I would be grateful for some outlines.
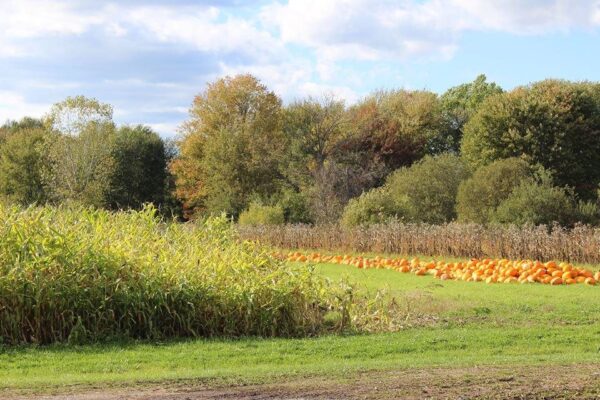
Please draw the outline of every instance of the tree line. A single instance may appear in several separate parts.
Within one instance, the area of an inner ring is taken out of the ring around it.
[[[141,209],[145,203],[155,203],[165,214],[180,215],[180,204],[172,194],[172,178],[168,171],[168,164],[177,152],[174,145],[165,141],[147,126],[117,126],[112,119],[113,111],[111,106],[82,96],[68,98],[54,105],[43,119],[27,118],[17,121],[9,121],[0,128],[0,200],[23,205],[73,203],[100,208],[117,209]]]
[[[22,204],[73,201],[110,209],[137,208],[150,201],[169,214],[190,218],[223,212],[244,224],[339,222],[349,225],[376,223],[392,219],[411,222],[441,223],[453,220],[483,223],[560,223],[567,226],[579,222],[597,224],[600,219],[598,193],[600,181],[600,83],[546,80],[507,91],[480,75],[472,82],[453,87],[441,95],[424,90],[397,90],[377,91],[350,106],[330,96],[300,99],[284,105],[281,98],[250,74],[217,79],[196,96],[176,142],[166,142],[146,126],[116,126],[112,120],[112,107],[80,96],[56,104],[42,120],[29,119],[5,124],[0,130],[0,196]]]

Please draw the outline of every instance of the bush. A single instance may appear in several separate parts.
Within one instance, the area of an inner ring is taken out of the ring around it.
[[[343,225],[348,227],[362,225],[367,225],[385,222],[393,217],[403,218],[407,212],[401,208],[402,202],[393,200],[386,188],[376,188],[364,193],[360,196],[349,201],[344,210],[341,221]]]
[[[456,197],[459,185],[465,179],[469,177],[469,171],[459,157],[451,154],[444,154],[436,157],[427,156],[409,168],[404,168],[397,171],[388,178],[386,185],[395,203],[401,202],[406,204],[408,214],[407,219],[419,222],[436,223],[442,223],[455,219],[456,215],[455,207]]]
[[[331,292],[309,269],[281,264],[255,244],[238,240],[225,218],[209,219],[199,225],[162,222],[156,217],[156,209],[114,213],[84,208],[32,208],[22,209],[4,206],[0,203],[0,336],[7,345],[28,342],[43,343],[107,339],[113,337],[162,339],[171,337],[224,335],[294,336],[312,334],[320,329],[325,310],[332,307],[326,298]]]
[[[289,190],[284,192],[281,199],[279,200],[278,204],[283,211],[285,222],[294,224],[299,223],[307,224],[314,222],[310,212],[310,208],[305,194]]]
[[[509,158],[496,161],[475,171],[472,177],[462,182],[458,190],[456,207],[459,220],[463,222],[474,222],[484,224],[489,223],[497,208],[523,180],[533,178],[533,170],[526,161],[516,158]]]
[[[576,221],[587,225],[591,225],[596,226],[600,225],[600,208],[597,202],[587,201],[578,201],[575,212],[576,214]]]
[[[267,206],[253,201],[248,209],[241,213],[239,219],[239,224],[244,225],[277,225],[285,223],[284,213],[282,208],[279,206]]]
[[[527,179],[517,186],[513,191],[499,206],[495,212],[493,218],[494,222],[522,225],[530,224],[535,225],[548,225],[554,223],[558,223],[561,225],[568,225],[573,223],[576,216],[575,208],[573,203],[572,196],[566,189],[553,186],[548,175],[544,175],[541,179],[537,180]]]
[[[476,113],[465,126],[464,135],[461,147],[462,154],[474,169],[499,159],[524,156],[532,164],[539,164],[551,172],[558,186],[572,186],[577,193],[587,198],[592,197],[600,179],[600,84],[590,83],[577,83],[553,80],[546,80],[502,94],[488,97]]]

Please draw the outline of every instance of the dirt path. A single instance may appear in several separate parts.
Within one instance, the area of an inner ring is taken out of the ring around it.
[[[220,387],[205,387],[193,382],[152,387],[144,386],[102,390],[98,389],[51,395],[24,395],[0,393],[1,399],[84,400],[185,400],[208,399],[241,399],[246,400],[269,399],[471,399],[600,399],[600,363],[595,365],[532,367],[518,367],[514,369],[506,367],[441,368],[361,373],[345,379],[328,379],[324,377],[299,379],[268,384]]]

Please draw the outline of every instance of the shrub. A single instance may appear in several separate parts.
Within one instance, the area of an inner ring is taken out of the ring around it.
[[[331,291],[306,267],[283,266],[254,243],[238,241],[229,223],[223,218],[209,219],[197,225],[162,222],[157,218],[155,209],[114,213],[84,208],[15,208],[0,204],[0,336],[7,345],[25,342],[43,343],[105,339],[113,337],[148,338],[157,339],[188,336],[237,336],[242,335],[291,336],[312,334],[320,329],[325,310],[331,309],[327,297]]]
[[[587,201],[578,201],[575,212],[576,214],[576,221],[584,224],[596,226],[600,225],[600,208],[597,202]]]
[[[311,215],[307,197],[304,193],[300,193],[289,190],[283,193],[281,198],[278,203],[283,211],[285,222],[294,224],[297,223],[312,223],[313,219]]]
[[[516,158],[510,158],[496,161],[480,168],[468,179],[461,183],[458,190],[456,207],[459,220],[464,222],[489,223],[496,209],[524,179],[531,179],[533,175],[532,168],[523,160]]]
[[[436,157],[427,156],[409,168],[404,168],[397,171],[388,178],[386,186],[395,202],[405,202],[408,210],[408,220],[431,223],[442,223],[455,219],[456,215],[455,206],[457,191],[461,182],[469,176],[469,171],[459,157],[451,154],[444,154]]]
[[[364,193],[360,196],[349,201],[344,210],[341,221],[343,225],[348,227],[362,225],[367,225],[385,222],[393,217],[397,217],[401,218],[405,216],[407,212],[401,208],[402,202],[393,200],[389,192],[386,188],[376,188]]]
[[[240,225],[274,225],[283,224],[285,221],[283,209],[279,206],[272,206],[262,205],[257,202],[253,202],[248,209],[244,211],[240,214],[239,221]]]
[[[566,189],[553,186],[548,175],[543,175],[541,179],[537,180],[528,179],[521,182],[506,199],[502,202],[494,213],[493,220],[500,223],[506,223],[518,225],[530,224],[535,225],[558,223],[561,225],[567,225],[572,224],[575,217],[575,210],[571,195]]]

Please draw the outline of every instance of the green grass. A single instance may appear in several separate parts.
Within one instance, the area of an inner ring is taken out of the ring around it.
[[[334,280],[349,279],[372,293],[382,289],[390,296],[396,297],[407,310],[417,314],[434,315],[452,324],[475,321],[480,325],[485,324],[493,326],[522,326],[589,325],[600,324],[600,286],[589,287],[585,285],[553,286],[537,284],[497,284],[489,285],[481,282],[441,281],[428,276],[422,277],[396,271],[373,269],[365,270],[345,265],[321,264],[316,267],[321,274]]]
[[[398,333],[341,337],[331,336],[312,339],[248,339],[233,341],[214,341],[200,340],[160,345],[141,344],[124,346],[90,346],[77,348],[51,347],[40,349],[29,348],[13,350],[0,354],[0,381],[3,388],[21,389],[30,388],[45,389],[63,385],[150,382],[168,380],[195,379],[216,380],[223,382],[261,382],[282,377],[324,374],[335,377],[356,371],[437,366],[460,366],[509,364],[514,365],[590,363],[599,361],[600,327],[558,327],[541,330],[536,328],[520,328],[508,330],[500,328],[479,328],[467,326],[459,328],[406,330]]]
[[[413,314],[435,317],[427,323],[394,333],[348,336],[328,336],[304,339],[278,339],[198,340],[158,344],[138,343],[71,347],[61,346],[9,348],[0,351],[0,388],[7,390],[26,390],[42,391],[73,385],[91,385],[124,384],[192,379],[210,383],[263,382],[290,377],[322,375],[343,377],[356,371],[438,366],[507,365],[556,365],[600,362],[600,287],[573,286],[557,287],[538,285],[487,285],[480,283],[450,282],[384,270],[360,270],[352,267],[335,265],[319,265],[316,270],[335,281],[346,277],[373,291],[384,288]]]

